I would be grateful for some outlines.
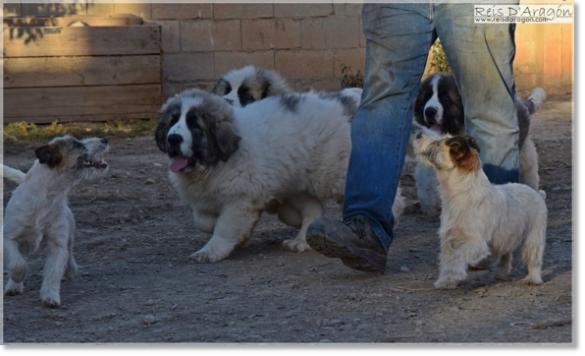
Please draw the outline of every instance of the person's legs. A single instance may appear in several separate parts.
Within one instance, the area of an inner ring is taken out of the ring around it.
[[[515,89],[512,65],[515,53],[514,34],[514,24],[475,24],[473,16],[473,4],[438,4],[435,9],[434,15],[435,27],[460,90],[465,112],[465,126],[467,134],[474,137],[478,144],[485,173],[492,183],[499,184],[519,181],[519,151],[518,147],[519,131],[515,106]]]
[[[364,4],[362,17],[364,32],[367,42],[367,54],[362,102],[352,122],[352,150],[349,163],[344,201],[343,218],[354,233],[357,229],[376,236],[350,251],[353,255],[359,250],[366,250],[380,242],[379,250],[373,270],[365,267],[358,261],[346,262],[352,258],[343,251],[345,241],[338,241],[334,248],[323,239],[334,235],[342,237],[352,233],[345,227],[331,228],[334,223],[332,219],[322,218],[316,220],[309,228],[307,235],[308,244],[316,250],[330,257],[340,257],[348,266],[360,269],[383,271],[386,255],[393,238],[392,233],[393,224],[392,207],[404,161],[412,119],[413,101],[418,90],[430,47],[435,38],[430,14],[431,4]],[[361,228],[364,222],[369,226]]]

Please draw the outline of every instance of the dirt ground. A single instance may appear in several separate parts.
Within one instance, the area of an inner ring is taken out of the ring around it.
[[[518,281],[527,271],[516,255],[511,279],[504,281],[495,280],[489,271],[471,271],[468,279],[459,289],[447,291],[432,289],[437,273],[439,220],[424,217],[417,208],[411,164],[406,167],[401,183],[408,198],[409,208],[396,231],[385,276],[349,270],[338,260],[326,258],[314,252],[292,253],[281,248],[282,241],[295,236],[296,230],[265,214],[256,230],[249,248],[237,250],[226,260],[213,264],[193,264],[188,257],[203,246],[211,236],[194,229],[189,210],[168,183],[166,156],[157,150],[153,137],[110,138],[111,148],[108,160],[111,170],[104,178],[79,185],[70,196],[70,204],[77,221],[75,256],[81,268],[77,280],[62,282],[61,308],[49,309],[40,304],[39,293],[44,256],[30,257],[30,270],[23,295],[4,298],[4,343],[319,343],[572,343],[573,339],[572,124],[571,96],[549,98],[533,118],[532,134],[539,153],[541,185],[546,192],[549,214],[543,286],[526,286]],[[27,170],[32,163],[34,143],[6,142],[4,162],[11,166]],[[15,186],[5,181],[4,191],[5,205]],[[340,207],[332,203],[328,214],[340,216]]]

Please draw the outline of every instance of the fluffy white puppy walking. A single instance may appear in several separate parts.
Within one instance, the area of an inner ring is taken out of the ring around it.
[[[3,165],[3,176],[19,184],[6,207],[2,228],[4,233],[3,247],[4,251],[4,262],[10,278],[5,288],[5,295],[11,296],[23,293],[24,281],[28,271],[28,267],[24,257],[42,248],[48,252],[40,294],[42,302],[49,307],[56,307],[60,305],[60,282],[63,276],[72,280],[77,272],[77,265],[73,256],[73,248],[75,229],[75,221],[67,202],[67,196],[73,186],[82,179],[89,179],[104,174],[108,168],[101,156],[109,149],[106,139],[90,138],[79,141],[70,136],[54,138],[49,144],[35,150],[37,159],[27,174]]]
[[[546,234],[547,209],[543,196],[526,185],[513,183],[501,185],[492,185],[482,169],[477,145],[470,136],[447,136],[440,138],[427,135],[428,131],[413,123],[411,140],[416,157],[434,169],[437,174],[442,205],[440,233],[441,247],[439,279],[434,284],[436,288],[449,289],[456,288],[459,282],[467,277],[467,265],[475,265],[491,253],[496,259],[496,277],[503,278],[511,272],[513,251],[521,246],[521,256],[528,268],[528,274],[523,281],[528,284],[542,284],[541,273]]]

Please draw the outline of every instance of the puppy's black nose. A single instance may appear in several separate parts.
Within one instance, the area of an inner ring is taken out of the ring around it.
[[[100,139],[100,142],[104,144],[108,144],[108,143],[107,139]]]
[[[434,117],[437,113],[437,109],[433,107],[429,107],[425,109],[425,116],[429,118],[434,118]]]
[[[172,146],[177,146],[181,144],[183,140],[182,136],[181,136],[177,134],[172,134],[167,137],[168,144]]]

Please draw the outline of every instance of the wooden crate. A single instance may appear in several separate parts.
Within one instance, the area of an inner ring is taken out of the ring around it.
[[[161,77],[161,31],[159,25],[145,22],[131,14],[111,17],[78,16],[55,18],[5,18],[3,31],[4,41],[4,122],[26,121],[36,123],[83,121],[103,121],[111,119],[155,119],[162,103]]]

